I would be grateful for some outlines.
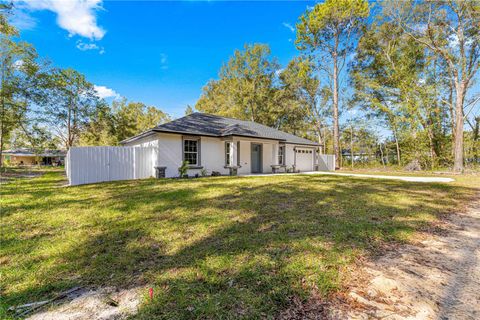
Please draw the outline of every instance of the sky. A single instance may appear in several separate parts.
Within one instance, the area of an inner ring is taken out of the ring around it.
[[[283,66],[298,53],[295,47],[295,24],[302,13],[315,2],[301,1],[260,2],[256,1],[112,1],[90,0],[34,0],[30,1],[16,1],[16,12],[11,21],[20,29],[22,39],[33,44],[40,56],[48,58],[55,66],[64,68],[71,67],[82,73],[96,86],[99,95],[109,100],[121,97],[155,106],[174,117],[182,116],[187,105],[194,106],[202,91],[202,87],[211,79],[215,79],[223,63],[227,61],[236,49],[241,49],[246,43],[265,43],[270,45],[272,53]]]

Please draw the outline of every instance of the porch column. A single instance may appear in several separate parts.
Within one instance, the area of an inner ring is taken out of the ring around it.
[[[272,145],[272,165],[278,165],[278,157],[279,145],[280,144],[276,143]]]

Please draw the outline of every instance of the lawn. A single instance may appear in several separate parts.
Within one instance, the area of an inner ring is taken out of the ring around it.
[[[64,176],[59,172],[52,171],[34,179],[20,179],[0,186],[1,220],[1,294],[0,317],[5,316],[8,306],[40,300],[77,285],[98,287],[111,286],[126,288],[141,285],[154,286],[154,301],[146,300],[136,317],[141,319],[242,318],[273,318],[291,305],[293,299],[305,300],[312,296],[326,299],[344,290],[356,261],[380,254],[387,245],[415,240],[423,232],[435,232],[438,219],[449,212],[461,208],[479,190],[480,178],[474,177],[450,184],[419,183],[334,176],[308,176],[300,175],[257,177],[214,177],[184,180],[172,179],[127,181],[64,188]]]

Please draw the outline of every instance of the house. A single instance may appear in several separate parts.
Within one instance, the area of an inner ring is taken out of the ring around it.
[[[371,153],[366,150],[362,149],[355,152],[353,152],[353,156],[352,154],[350,149],[342,149],[341,153],[343,158],[343,159],[347,160],[351,162],[352,157],[354,162],[363,163],[376,159],[376,157],[375,153]]]
[[[162,124],[138,135],[120,142],[125,146],[133,146],[154,147],[157,151],[155,165],[160,168],[166,177],[178,177],[178,169],[184,161],[188,161],[188,175],[201,174],[203,169],[209,173],[216,172],[223,174],[241,174],[287,172],[301,172],[319,170],[327,170],[319,168],[321,164],[319,153],[320,149],[318,143],[253,122],[240,120],[202,113],[194,113],[168,123]]]
[[[8,163],[14,166],[19,166],[26,165],[24,166],[39,165],[60,165],[64,164],[66,154],[66,150],[43,150],[35,152],[34,150],[26,148],[19,148],[21,149],[4,150],[2,153],[2,163]]]

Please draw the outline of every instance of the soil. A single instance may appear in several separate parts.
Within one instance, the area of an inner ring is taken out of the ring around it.
[[[27,319],[34,320],[55,320],[60,319],[64,320],[111,319],[126,319],[131,315],[136,313],[137,309],[143,298],[142,292],[146,292],[146,288],[135,288],[120,290],[114,288],[108,287],[99,289],[86,289],[75,292],[75,294],[60,302],[59,305],[53,305],[49,308],[32,315]]]
[[[360,269],[356,272],[357,280],[352,283],[346,298],[330,307],[329,318],[338,319],[432,319],[480,319],[480,193],[475,200],[469,204],[467,210],[447,215],[440,225],[441,232],[426,234],[415,245],[402,245],[380,257],[363,263]]]

